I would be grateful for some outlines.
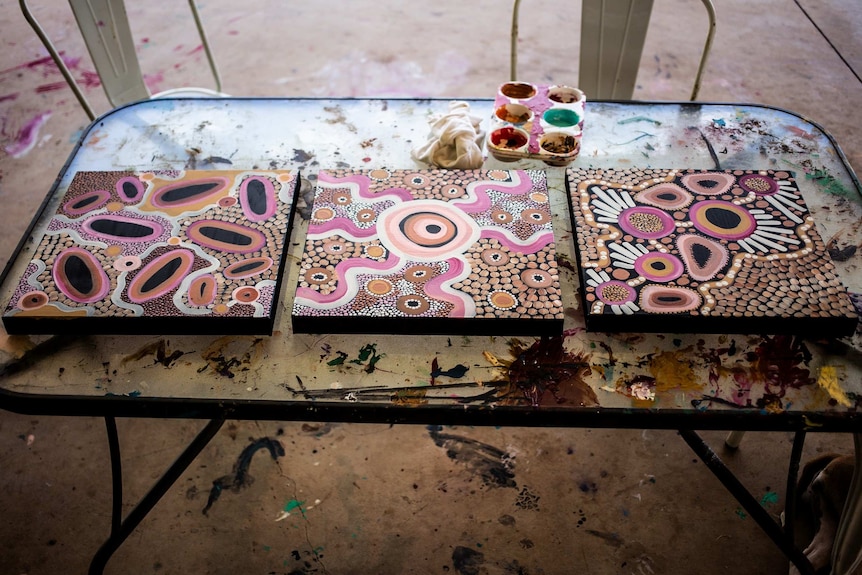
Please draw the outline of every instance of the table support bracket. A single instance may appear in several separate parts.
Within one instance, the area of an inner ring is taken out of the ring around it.
[[[706,465],[749,515],[785,555],[797,568],[801,575],[816,575],[813,567],[805,555],[793,543],[791,538],[787,536],[778,524],[761,505],[759,501],[754,497],[726,466],[719,457],[702,439],[694,430],[678,430],[681,437]],[[794,449],[792,455],[798,457],[795,463],[791,461],[791,473],[794,467],[798,470],[799,463],[798,459],[801,455],[801,440],[794,442]],[[792,481],[788,477],[788,484]],[[788,497],[794,496],[789,493]]]
[[[122,515],[123,498],[122,487],[122,469],[119,442],[115,418],[111,416],[105,416],[111,463],[113,493],[110,536],[95,554],[90,565],[89,575],[101,575],[109,559],[164,495],[221,428],[225,418],[213,419],[207,424],[177,458],[150,490],[123,520]]]

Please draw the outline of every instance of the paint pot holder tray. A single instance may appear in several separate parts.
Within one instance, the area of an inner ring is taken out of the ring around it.
[[[499,86],[486,142],[488,152],[498,160],[508,162],[524,159],[539,159],[552,166],[566,166],[579,156],[584,120],[586,98],[581,90],[562,85],[539,85],[523,82],[508,82]]]

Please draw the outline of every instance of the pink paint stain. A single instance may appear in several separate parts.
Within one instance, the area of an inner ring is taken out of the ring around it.
[[[144,74],[143,77],[144,82],[151,93],[155,93],[160,91],[160,87],[164,80],[163,72],[159,72],[155,74]]]
[[[29,153],[35,146],[37,142],[40,129],[48,120],[51,116],[51,112],[47,111],[37,115],[28,122],[24,126],[17,134],[14,143],[9,145],[4,148],[9,155],[14,158],[19,158]]]

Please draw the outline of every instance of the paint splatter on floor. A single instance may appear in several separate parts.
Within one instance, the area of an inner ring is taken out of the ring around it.
[[[285,454],[283,445],[277,440],[265,437],[252,442],[252,443],[244,448],[234,465],[232,472],[214,480],[207,503],[202,512],[205,516],[226,488],[235,493],[253,482],[253,477],[248,473],[252,458],[257,451],[264,449],[268,450],[274,461]]]
[[[515,488],[517,485],[515,481],[513,456],[501,449],[469,438],[442,432],[442,426],[428,426],[429,435],[437,446],[445,449],[448,457],[454,461],[466,466],[470,472],[478,475],[485,486],[490,488],[499,487]]]

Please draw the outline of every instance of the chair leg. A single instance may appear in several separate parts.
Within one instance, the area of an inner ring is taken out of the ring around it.
[[[832,575],[848,575],[859,572],[860,567],[862,567],[862,471],[859,466],[862,461],[862,434],[854,433],[855,458],[854,470],[850,488],[841,517],[833,546],[832,557]]]
[[[744,431],[730,431],[725,440],[725,446],[731,449],[737,449],[741,443],[745,433]]]

